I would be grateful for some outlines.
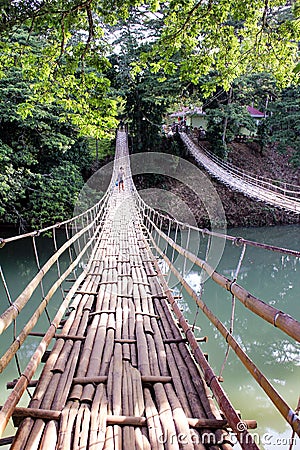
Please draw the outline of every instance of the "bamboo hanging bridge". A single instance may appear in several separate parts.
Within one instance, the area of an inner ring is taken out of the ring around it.
[[[178,282],[219,331],[289,424],[292,433],[300,435],[300,420],[296,411],[285,401],[237,342],[233,335],[205,304],[202,296],[189,285],[184,275],[174,264],[175,255],[182,255],[183,259],[197,265],[222,288],[263,320],[276,327],[296,341],[300,341],[300,323],[292,317],[257,298],[237,283],[239,266],[233,279],[228,279],[214,270],[209,264],[178,244],[169,232],[165,233],[161,226],[163,220],[171,220],[146,204],[136,191],[131,176],[126,132],[119,131],[117,136],[114,172],[109,187],[101,200],[91,208],[70,220],[34,233],[1,240],[2,247],[17,239],[32,239],[38,271],[30,283],[16,299],[12,299],[3,272],[1,276],[10,306],[0,315],[0,333],[4,334],[12,330],[13,340],[0,359],[0,372],[5,371],[11,360],[15,357],[19,371],[19,377],[7,385],[12,390],[0,411],[0,430],[2,435],[11,417],[18,428],[16,435],[0,440],[1,444],[11,444],[11,449],[134,449],[233,449],[232,433],[236,436],[243,449],[259,449],[250,430],[256,426],[255,418],[246,420],[235,410],[201,348],[206,338],[197,338],[178,305],[178,298],[168,286],[161,263],[177,278]],[[45,333],[33,330],[55,294],[61,289],[61,302]],[[36,241],[43,232],[52,234],[55,251],[50,259],[41,266]],[[246,247],[252,246],[283,253],[292,258],[300,258],[299,252],[226,236],[242,248],[239,267]],[[41,291],[41,300],[25,325],[17,332],[19,319],[37,289]],[[21,371],[18,356],[28,337],[39,340],[26,367]],[[120,164],[124,167],[127,175],[124,192],[118,192],[114,182]],[[57,271],[55,282],[47,289],[44,277],[55,267]],[[17,406],[26,389],[30,396],[29,406],[24,407]],[[176,234],[181,227],[191,233],[193,227],[176,222]],[[69,263],[66,268],[59,262],[63,254],[68,254]],[[59,245],[58,230],[65,232],[66,240]],[[38,380],[33,378],[42,361],[44,365]],[[66,280],[70,286],[66,293],[62,287]],[[200,230],[209,238],[214,232]]]
[[[202,166],[214,177],[232,189],[254,199],[288,211],[300,214],[300,187],[296,185],[291,184],[277,180],[273,180],[252,175],[222,160],[210,152],[200,143],[196,144],[188,134],[184,132],[180,132],[181,139],[198,164]]]

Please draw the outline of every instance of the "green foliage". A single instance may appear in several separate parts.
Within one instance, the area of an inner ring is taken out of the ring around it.
[[[145,3],[140,0],[54,0],[50,1],[34,0],[11,1],[3,0],[0,6],[0,180],[0,220],[14,222],[18,220],[38,227],[49,221],[60,220],[70,214],[76,197],[91,164],[91,152],[100,156],[110,151],[110,140],[117,125],[116,116],[128,117],[134,149],[146,151],[159,148],[162,117],[174,99],[186,95],[194,102],[200,92],[200,103],[218,89],[218,95],[210,99],[208,134],[218,155],[226,156],[227,144],[244,127],[253,132],[253,123],[245,109],[246,105],[254,103],[260,109],[274,111],[268,120],[273,134],[271,138],[279,149],[294,148],[294,163],[299,162],[299,89],[289,88],[279,93],[278,88],[299,81],[298,45],[300,32],[299,1],[287,2],[283,0],[216,0],[203,2],[195,0],[160,2],[155,0]],[[258,135],[263,145],[266,140],[266,129],[261,128]],[[226,94],[233,89],[231,98]]]
[[[0,104],[0,187],[1,191],[0,206],[0,222],[19,223],[23,226],[39,227],[53,221],[60,221],[71,215],[77,194],[84,182],[83,176],[93,161],[85,138],[80,137],[77,130],[69,123],[61,119],[65,112],[61,105],[53,103],[46,105],[42,102],[36,103],[30,114],[20,115],[20,108],[30,100],[34,82],[23,77],[22,70],[18,67],[11,67],[7,72],[7,76],[0,79],[0,89],[1,93]]]
[[[143,56],[130,60],[135,74],[142,73],[148,65],[161,82],[179,73],[181,78],[196,83],[209,73],[210,77],[201,87],[206,97],[220,85],[227,91],[236,78],[249,73],[273,73],[279,83],[285,85],[298,80],[298,46],[300,30],[299,1],[287,2],[283,0],[221,0],[205,2],[194,0],[159,2],[155,0],[145,3],[140,0],[91,0],[56,0],[45,2],[40,0],[9,2],[5,0],[1,5],[0,30],[2,34],[0,70],[4,71],[8,65],[19,65],[29,79],[38,79],[32,99],[24,110],[28,112],[36,100],[43,98],[45,102],[60,101],[63,107],[69,110],[69,116],[83,133],[101,136],[99,129],[106,130],[117,125],[113,119],[117,109],[116,98],[109,95],[110,86],[107,77],[109,45],[111,26],[118,28],[124,27],[140,34],[138,47],[141,41],[155,43],[154,47],[145,45]],[[13,38],[21,23],[27,25],[27,30],[22,41]],[[31,40],[35,36],[39,37],[42,47],[33,51]],[[132,22],[133,12],[139,21]]]
[[[72,212],[79,193],[83,186],[83,179],[77,166],[67,160],[60,165],[51,169],[49,174],[32,174],[31,179],[31,183],[28,207],[30,211],[30,215],[28,218],[29,224],[33,227],[40,228],[49,222],[49,217],[52,223],[59,222],[70,216],[70,212]]]
[[[235,80],[233,84],[233,101],[237,102],[242,105],[254,105],[258,110],[266,112],[268,106],[268,102],[275,98],[279,89],[278,86],[277,87],[275,77],[268,73],[256,73],[252,74],[248,74]]]
[[[276,145],[278,151],[286,152],[288,149],[292,150],[292,162],[295,166],[300,167],[300,105],[299,101],[300,91],[300,87],[290,87],[283,90],[278,94],[278,98],[274,102],[270,104],[270,115],[267,120],[266,123],[269,133],[269,140]]]
[[[160,72],[156,74],[146,65],[142,69],[140,65],[141,56],[152,47],[152,37],[160,34],[159,22],[148,19],[139,11],[133,9],[130,13],[127,21],[111,29],[118,37],[113,43],[116,52],[109,57],[112,69],[109,74],[111,82],[117,95],[124,98],[123,110],[121,115],[129,124],[129,130],[131,137],[134,151],[142,151],[157,150],[161,144],[162,117],[166,113],[168,106],[180,89],[181,85],[180,81],[177,77],[165,76],[162,83]],[[145,42],[145,35],[149,37]]]
[[[157,53],[161,54],[161,60],[156,64],[155,69],[167,73],[174,73],[178,66],[170,65],[176,56],[179,60],[181,78],[190,80],[195,84],[206,75],[210,74],[210,79],[201,88],[207,97],[217,86],[221,86],[227,91],[234,80],[244,74],[268,72],[273,73],[280,85],[285,85],[297,79],[297,73],[293,70],[298,62],[298,46],[300,27],[298,16],[298,8],[287,5],[285,0],[275,0],[267,3],[263,0],[232,0],[209,2],[199,2],[192,0],[188,0],[182,3],[177,0],[173,0],[163,11],[165,25],[161,36],[152,53],[157,59]]]

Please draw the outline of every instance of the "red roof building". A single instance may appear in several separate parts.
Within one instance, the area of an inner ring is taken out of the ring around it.
[[[264,118],[265,116],[265,114],[257,109],[251,106],[247,106],[247,109],[250,115],[254,118],[261,119],[259,118]]]

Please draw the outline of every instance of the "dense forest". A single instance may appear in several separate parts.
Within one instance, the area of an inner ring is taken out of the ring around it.
[[[55,0],[48,2],[37,0],[1,0],[0,12],[0,223],[17,225],[21,230],[40,227],[48,223],[60,221],[71,215],[79,192],[90,175],[113,155],[114,133],[120,119],[125,119],[129,124],[132,151],[179,151],[177,139],[167,139],[162,132],[162,125],[170,113],[183,106],[203,106],[209,118],[208,133],[212,150],[226,159],[229,147],[242,123],[250,129],[254,126],[244,106],[253,105],[268,116],[259,128],[256,140],[262,155],[265,148],[272,146],[279,152],[289,152],[291,165],[300,167],[299,39],[300,31],[300,3],[296,1],[229,0],[160,2],[88,0]]]

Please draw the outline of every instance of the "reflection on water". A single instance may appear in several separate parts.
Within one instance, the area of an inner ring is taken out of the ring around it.
[[[236,300],[234,326],[234,335],[239,343],[292,408],[296,407],[299,395],[299,348],[291,338],[253,314]],[[239,272],[238,283],[255,295],[273,306],[290,314],[300,320],[300,263],[299,259],[260,249],[248,247]],[[259,428],[255,431],[258,435],[260,446],[264,450],[289,449],[290,429],[262,390],[231,351],[223,373],[224,381],[223,385],[236,409],[241,410],[243,419],[257,419]],[[37,271],[32,244],[32,240],[28,239],[10,244],[0,250],[0,261],[13,299],[18,295]],[[193,323],[196,317],[196,324],[201,330],[196,329],[196,336],[208,335],[208,343],[201,343],[203,351],[209,353],[209,361],[216,373],[220,371],[226,350],[226,343],[218,332],[200,311],[197,316],[197,308],[193,300],[184,294],[180,303],[188,322]],[[229,234],[294,249],[300,249],[300,227],[292,226],[257,229],[240,229],[230,230]],[[229,329],[231,313],[231,298],[230,294],[210,280],[204,283],[203,298],[212,310]],[[217,270],[229,278],[233,278],[241,253],[241,247],[236,247],[229,242],[226,246]],[[5,374],[0,374],[0,405],[7,398],[6,382],[14,379],[17,375],[15,364],[13,360]],[[20,366],[24,368],[37,343],[36,338],[30,337],[24,345],[20,354]],[[41,265],[53,251],[52,239],[43,238],[38,244]],[[195,266],[186,266],[188,273],[186,278],[196,291],[200,288],[200,270]],[[34,307],[42,298],[40,287],[25,311],[23,322],[18,322],[18,331],[22,328],[32,313]],[[58,292],[49,305],[48,310],[52,318],[61,298]],[[2,284],[0,282],[0,312],[7,308],[8,304]],[[1,353],[5,350],[12,338],[11,331],[1,336]],[[45,280],[45,289],[50,286],[57,275],[55,266]],[[45,330],[48,323],[47,318],[44,313],[34,331]],[[204,257],[206,249],[206,240],[201,238],[199,256]],[[192,250],[198,247],[192,236],[188,246]],[[67,254],[61,261],[62,270],[69,263]],[[183,268],[183,259],[177,258],[175,265],[179,268]],[[7,429],[5,435],[11,435],[14,431],[11,424]],[[29,398],[25,396],[21,404],[26,405]],[[299,439],[294,448],[300,448]]]
[[[251,312],[236,299],[233,336],[291,407],[295,410],[299,397],[300,353],[299,345],[284,333]],[[300,259],[252,247],[247,247],[238,277],[238,283],[255,295],[269,304],[291,315],[298,320],[300,319]],[[224,381],[223,386],[236,409],[240,410],[244,419],[256,419],[258,423],[257,438],[262,449],[289,449],[289,440],[291,436],[291,430],[263,391],[231,350],[223,374]],[[208,335],[208,343],[201,344],[203,351],[209,353],[209,361],[218,375],[224,359],[227,345],[222,336],[199,310],[197,315],[197,304],[183,291],[180,305],[189,323],[193,324],[197,316],[196,325],[201,327],[201,331],[196,331],[196,336]],[[300,228],[296,226],[260,229],[241,229],[229,230],[228,233],[254,240],[296,250],[300,250]],[[230,325],[232,301],[231,294],[209,279],[204,284],[202,298],[212,311],[229,329]],[[242,249],[228,243],[226,247],[217,271],[229,278],[233,279]],[[201,270],[197,266],[193,266],[184,277],[196,291],[200,292]],[[178,257],[175,264],[178,269],[182,267],[183,259]],[[199,256],[204,258],[206,242],[201,247]],[[192,250],[196,245],[192,238],[189,248]],[[298,439],[294,448],[300,448],[300,440]],[[171,284],[175,282],[172,276]]]

